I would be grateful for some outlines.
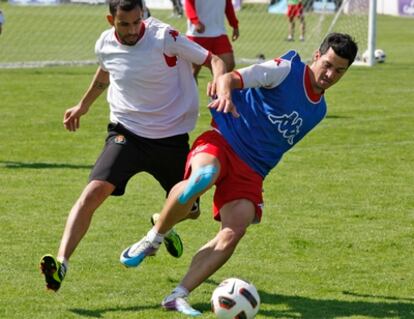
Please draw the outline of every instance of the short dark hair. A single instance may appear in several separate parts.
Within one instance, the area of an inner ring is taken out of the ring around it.
[[[142,0],[109,0],[109,10],[112,16],[116,15],[118,9],[120,9],[124,11],[130,11],[138,7],[142,10],[143,8]]]
[[[335,53],[339,56],[349,61],[348,66],[349,66],[354,62],[358,49],[357,43],[354,40],[350,35],[341,33],[329,33],[325,38],[321,44],[319,50],[322,55],[326,53],[331,47]]]

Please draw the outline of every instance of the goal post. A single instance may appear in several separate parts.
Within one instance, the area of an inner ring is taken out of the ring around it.
[[[376,45],[376,27],[377,5],[377,0],[370,0],[369,15],[368,36],[368,40],[367,38],[368,43],[367,45],[368,59],[366,62],[368,66],[373,66],[375,62],[374,51],[375,53]]]
[[[286,15],[287,7],[287,0],[273,0],[268,7],[268,17],[260,17],[261,22],[267,25],[262,35],[258,35],[256,42],[249,45],[241,43],[235,43],[235,52],[240,61],[248,63],[263,55],[267,58],[282,54],[291,49],[296,49],[304,60],[310,60],[324,37],[331,32],[338,32],[349,33],[358,43],[359,49],[356,60],[356,64],[369,65],[362,57],[363,53],[369,48],[368,43],[372,46],[372,56],[375,49],[375,6],[376,0],[302,0],[304,8],[304,20],[305,28],[304,41],[300,41],[300,19],[295,19],[293,41],[287,41],[289,28],[289,23]],[[237,15],[243,18],[241,25],[241,39],[243,36],[243,21],[252,21],[256,10],[242,10]],[[249,9],[249,5],[259,6],[269,1],[255,0],[246,0],[243,5]],[[370,26],[372,31],[369,35]]]
[[[299,40],[300,22],[295,20],[294,41],[287,41],[289,26],[286,14],[287,0],[233,0],[238,3],[236,14],[239,21],[240,38],[232,43],[237,63],[242,64],[254,63],[264,58],[268,59],[280,56],[289,50],[296,49],[304,60],[309,60],[327,33],[332,31],[349,33],[354,37],[359,46],[356,64],[374,65],[374,58],[376,28],[375,21],[377,0],[302,0],[304,5],[305,36],[303,41]],[[37,67],[53,65],[76,65],[97,63],[94,54],[94,45],[101,32],[109,27],[106,18],[109,6],[102,0],[64,0],[9,0],[9,2],[1,2],[1,8],[7,20],[0,38],[0,68]],[[170,0],[145,0],[153,16],[171,25],[182,33],[186,31],[186,18],[172,15],[172,8],[161,8],[152,4],[160,2],[170,3]],[[368,49],[370,53],[368,61],[363,63],[362,54]],[[231,35],[231,29],[228,25],[228,35]],[[56,3],[51,6],[50,1]],[[26,5],[18,4],[20,1]]]

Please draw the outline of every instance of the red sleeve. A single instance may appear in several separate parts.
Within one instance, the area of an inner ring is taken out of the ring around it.
[[[188,18],[191,22],[193,24],[198,24],[199,22],[199,21],[196,10],[195,3],[196,0],[185,0],[184,3],[185,1],[184,7],[185,5],[185,11]]]
[[[234,9],[233,5],[231,0],[226,0],[226,4],[225,13],[228,21],[231,27],[232,26],[234,28],[238,28],[238,22]],[[188,2],[189,2],[189,0],[185,1]]]
[[[239,89],[243,89],[244,87],[244,83],[243,78],[240,73],[236,70],[234,70],[233,73],[236,74],[239,78],[241,82],[241,88]]]
[[[203,64],[201,65],[207,66],[211,65],[212,54],[209,50],[209,52]]]

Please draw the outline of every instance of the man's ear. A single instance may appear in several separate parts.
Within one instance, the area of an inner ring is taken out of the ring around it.
[[[107,19],[108,23],[112,26],[114,26],[114,17],[111,15],[107,15]]]
[[[318,60],[321,56],[321,54],[319,50],[316,50],[314,54],[314,61]]]

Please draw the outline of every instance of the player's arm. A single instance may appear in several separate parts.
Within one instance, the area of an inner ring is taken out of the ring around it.
[[[184,4],[186,14],[192,25],[193,23],[195,30],[199,33],[203,33],[205,30],[205,26],[199,19],[196,9],[195,2],[197,0],[186,0]]]
[[[239,35],[239,31],[238,22],[234,9],[233,5],[231,0],[226,0],[225,14],[230,25],[233,29],[232,37],[232,41],[234,41],[238,39]]]
[[[206,66],[211,69],[213,77],[212,82],[208,84],[207,93],[210,97],[216,94],[216,83],[219,76],[225,74],[226,70],[226,66],[223,60],[198,44],[181,35],[178,31],[171,30],[166,34],[164,51],[167,56],[177,56],[193,64]]]
[[[82,98],[79,103],[71,108],[67,109],[64,114],[63,124],[66,129],[70,131],[76,131],[80,126],[80,117],[88,112],[89,108],[93,103],[105,90],[109,84],[109,73],[100,67],[99,66],[89,87]]]
[[[262,63],[250,65],[250,66],[242,68],[238,70],[239,74],[242,81],[243,88],[256,88],[261,87],[270,89],[275,87],[279,85],[286,77],[289,73],[291,68],[291,62],[283,59],[277,58],[272,60],[266,61]]]
[[[207,95],[211,97],[216,95],[216,84],[219,77],[220,76],[225,74],[226,72],[226,66],[223,60],[221,59],[217,56],[213,54],[209,53],[209,55],[207,59],[203,65],[211,69],[213,77],[212,81],[208,83],[207,88]]]
[[[212,70],[213,78],[213,82],[215,82],[216,78],[226,72],[226,66],[223,60],[218,57],[195,42],[190,40],[186,37],[181,35],[178,31],[170,30],[167,34],[165,40],[164,52],[168,57],[177,56],[193,64],[206,66]]]

